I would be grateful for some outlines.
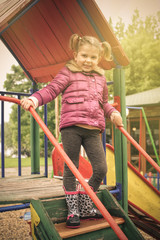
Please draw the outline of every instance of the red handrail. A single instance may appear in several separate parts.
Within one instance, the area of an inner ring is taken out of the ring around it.
[[[93,201],[104,217],[108,222],[113,230],[116,234],[120,240],[126,240],[128,239],[118,225],[114,220],[110,214],[99,199],[90,187],[73,163],[61,147],[60,145],[54,137],[35,110],[34,111],[33,107],[30,107],[29,110],[32,115],[44,132],[48,138],[55,147],[64,161],[68,166],[72,172],[79,181],[87,193]],[[0,96],[0,100],[5,101],[7,101],[19,104],[20,106],[20,100],[18,99],[12,98],[10,97]]]
[[[150,157],[138,143],[133,139],[123,127],[118,127],[119,129],[126,137],[137,149],[148,161],[160,174],[160,168],[156,162]]]

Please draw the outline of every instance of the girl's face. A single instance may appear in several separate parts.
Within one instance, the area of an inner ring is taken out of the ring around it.
[[[100,59],[99,54],[99,49],[94,46],[93,46],[89,44],[84,44],[86,45],[82,45],[79,49],[77,53],[76,51],[74,54],[74,58],[77,64],[82,70],[82,71],[87,72],[91,72],[97,65]]]

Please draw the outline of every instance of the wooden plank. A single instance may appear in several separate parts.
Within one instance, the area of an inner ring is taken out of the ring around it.
[[[32,76],[33,77],[35,78],[40,77],[51,75],[51,74],[55,76],[55,75],[58,71],[59,70],[65,65],[65,62],[64,62],[57,64],[53,65],[49,65],[40,67],[39,68],[31,69],[28,70],[29,72]]]
[[[10,27],[6,32],[3,33],[3,37],[4,39],[12,50],[12,52],[14,52],[19,60],[23,63],[23,66],[24,64],[26,68],[30,68],[35,66],[35,64],[30,56],[26,58],[27,54],[27,52],[25,48],[21,47],[21,44],[14,33]]]
[[[54,64],[56,61],[54,57],[48,49],[48,45],[46,41],[47,41],[48,36],[47,31],[46,29],[47,25],[42,17],[40,13],[36,7],[34,7],[34,8],[27,12],[21,19],[21,21],[25,28],[28,29],[38,48],[40,52],[42,52],[48,63],[49,64]],[[35,55],[34,57],[36,57]]]
[[[40,9],[39,5],[37,5],[29,11],[23,16],[22,21],[24,22],[24,26],[29,29],[31,33],[39,47],[39,48],[42,52],[48,61],[48,63],[52,64],[55,62],[66,61],[67,58],[68,60],[68,56],[63,48],[63,47],[57,38],[51,27],[46,23],[48,22],[44,20],[48,18],[44,14],[42,6]],[[57,19],[57,22],[61,21],[61,19]],[[51,8],[50,11],[52,10]]]
[[[125,59],[126,57],[124,52],[121,46],[119,45],[117,46],[112,48],[112,51],[114,55],[116,58],[116,59],[119,63],[126,64],[127,64],[127,61]]]
[[[64,1],[54,0],[54,2],[56,6],[57,7],[64,18],[69,28],[71,29],[72,33],[82,34],[81,33],[81,32],[75,20],[72,15],[73,11],[72,13],[69,5],[68,2],[69,1]]]
[[[6,1],[2,1],[2,3],[0,3],[0,18],[1,22],[0,23],[2,23],[4,19],[5,19],[11,15],[11,14],[16,15],[17,12],[21,10],[24,6],[28,4],[31,0],[16,0],[8,1],[4,0]]]
[[[31,65],[34,69],[37,65],[36,60],[35,61],[29,53],[28,50],[24,44],[23,39],[20,39],[20,35],[19,37],[15,32],[15,29],[12,27],[10,27],[7,31],[8,35],[9,33],[9,39],[8,37],[5,39],[8,44],[9,41],[12,50],[20,60],[22,63],[23,64],[28,67],[27,61],[28,63],[29,61]],[[6,34],[6,32],[5,32],[2,36]]]
[[[7,23],[19,12],[31,2],[31,0],[14,0],[10,1],[5,1],[0,4],[0,28],[2,32],[3,28],[8,25]]]
[[[51,82],[55,76],[49,75],[48,76],[38,77],[37,76],[34,80],[37,82],[44,83]]]
[[[96,220],[85,220],[81,221],[80,226],[80,228],[72,229],[67,228],[65,223],[54,224],[55,227],[61,237],[61,238],[65,239],[66,238],[73,237],[77,235],[84,234],[90,232],[96,231],[101,229],[108,228],[110,227],[109,223],[104,219],[100,219]],[[117,217],[113,217],[117,224],[123,224],[125,219]]]
[[[0,179],[0,203],[12,202],[29,201],[33,198],[37,199],[37,198],[41,199],[55,197],[60,196],[64,196],[63,183],[61,180],[48,178],[43,177],[43,178],[34,177],[34,179],[31,175],[29,179],[29,177],[19,177],[7,179],[8,178],[2,179]]]
[[[72,33],[69,27],[64,20],[63,16],[60,14],[54,3],[50,0],[46,0],[44,1],[40,1],[37,6],[39,9],[39,10],[47,23],[49,27],[59,42],[61,46],[61,47],[58,48],[59,54],[62,58],[62,61],[66,60],[66,56],[68,60],[68,56],[69,58],[68,51],[68,45],[69,39]],[[52,43],[48,45],[53,48],[53,42],[50,42]]]
[[[88,20],[84,13],[77,2],[78,1],[75,1],[69,0],[70,4],[66,5],[66,7],[70,13],[72,17],[76,23],[81,32],[81,35],[89,35],[94,36],[98,38],[98,37],[92,26]]]
[[[23,24],[20,19],[16,21],[16,23],[11,26],[12,29],[15,34],[21,43],[21,47],[25,48],[26,49],[28,54],[26,56],[27,59],[28,55],[32,57],[36,63],[36,66],[43,66],[48,64],[48,63],[44,56],[40,51],[37,45],[35,40],[31,34],[29,29],[26,29],[24,24],[23,26]],[[22,50],[23,52],[23,49]]]
[[[102,68],[105,69],[109,70],[113,68],[114,66],[115,68],[115,65],[113,61],[107,61],[103,59],[102,59],[98,65]]]

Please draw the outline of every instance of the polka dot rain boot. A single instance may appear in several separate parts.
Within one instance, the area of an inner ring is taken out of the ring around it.
[[[65,191],[66,202],[67,204],[68,210],[68,214],[67,218],[66,225],[68,228],[76,228],[80,227],[80,220],[79,216],[80,218],[78,203],[78,193],[77,191],[71,192],[69,192]]]
[[[80,218],[83,219],[96,219],[103,218],[103,216],[99,210],[93,207],[93,202],[86,192],[82,189],[80,189],[79,192],[79,208]]]

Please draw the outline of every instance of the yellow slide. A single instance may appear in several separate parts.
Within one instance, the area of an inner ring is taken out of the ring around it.
[[[151,218],[157,222],[160,223],[160,194],[157,189],[156,189],[136,170],[129,162],[128,165],[128,200],[131,204]],[[116,184],[115,169],[115,162],[114,151],[111,147],[106,147],[106,159],[108,166],[107,181],[107,185],[111,186],[115,186]]]

